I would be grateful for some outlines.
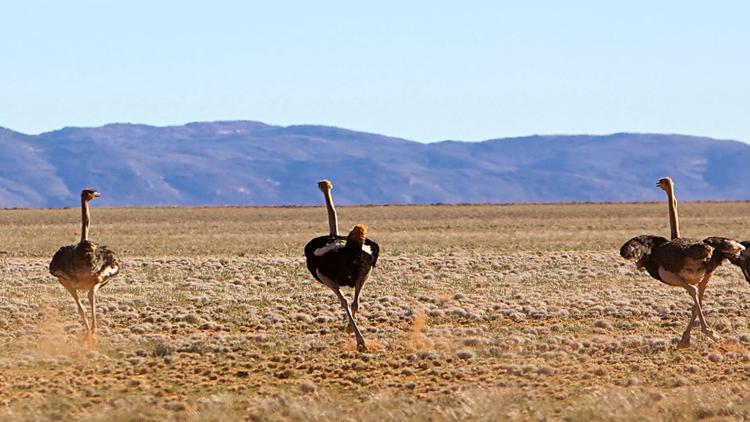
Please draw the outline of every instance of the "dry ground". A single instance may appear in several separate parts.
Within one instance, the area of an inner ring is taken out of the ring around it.
[[[117,250],[127,265],[122,275],[101,291],[98,310],[101,327],[98,349],[90,351],[79,344],[82,332],[72,299],[47,271],[48,260],[59,246],[77,241],[79,210],[0,210],[0,420],[34,420],[84,418],[88,420],[469,420],[696,419],[709,418],[750,419],[750,371],[750,289],[737,269],[725,265],[717,274],[707,292],[706,317],[725,340],[717,345],[695,331],[693,348],[679,351],[673,347],[689,316],[689,295],[650,279],[618,256],[619,245],[636,234],[668,234],[665,204],[339,207],[342,229],[364,221],[383,250],[382,260],[365,287],[358,320],[372,351],[357,354],[334,295],[311,279],[303,263],[302,248],[308,239],[327,232],[324,208],[209,208],[93,209],[92,238]],[[692,238],[716,234],[750,240],[750,203],[681,203],[683,232]]]

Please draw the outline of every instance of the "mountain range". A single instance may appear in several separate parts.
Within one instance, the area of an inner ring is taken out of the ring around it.
[[[619,133],[608,135],[567,135],[512,137],[475,142],[446,141],[426,143],[333,127],[307,125],[277,126],[251,121],[220,121],[161,127],[136,124],[110,124],[100,127],[69,127],[32,136],[0,127],[0,208],[77,206],[79,189],[92,186],[104,193],[96,205],[109,206],[202,205],[319,205],[323,199],[314,182],[325,177],[333,180],[336,204],[504,203],[521,202],[635,201],[663,200],[663,193],[654,188],[658,178],[668,175],[675,179],[679,200],[750,200],[750,145],[741,142],[672,134]]]

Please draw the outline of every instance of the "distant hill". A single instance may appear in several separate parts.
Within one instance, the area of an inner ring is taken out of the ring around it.
[[[750,199],[750,145],[740,142],[679,135],[621,133],[603,136],[533,136],[472,142],[449,141],[426,144],[385,136],[330,127],[304,125],[283,127],[248,121],[221,121],[162,127],[132,124],[112,124],[95,128],[66,128],[33,136],[0,128],[0,207],[48,207],[77,206],[79,189],[89,185],[104,192],[97,205],[238,205],[321,204],[321,196],[314,183],[321,178],[332,178],[337,204],[399,203],[534,202],[583,201],[636,201],[663,200],[663,194],[654,187],[658,178],[670,174],[676,181],[679,200]]]

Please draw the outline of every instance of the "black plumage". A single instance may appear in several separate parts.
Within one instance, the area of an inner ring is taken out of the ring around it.
[[[305,252],[307,267],[311,274],[317,281],[321,282],[318,271],[341,286],[345,286],[354,288],[359,281],[364,281],[368,276],[371,269],[376,266],[379,253],[379,244],[367,238],[364,244],[371,252],[366,252],[355,242],[347,242],[347,237],[339,236],[334,237],[328,236],[322,236],[312,239],[305,247]],[[323,255],[317,256],[314,251],[320,251],[333,244],[342,245],[332,249]]]

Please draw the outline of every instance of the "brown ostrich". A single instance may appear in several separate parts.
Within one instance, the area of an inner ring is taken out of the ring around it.
[[[89,202],[101,194],[93,189],[84,189],[81,193],[82,226],[80,243],[73,245],[63,246],[54,255],[49,266],[50,271],[73,297],[86,330],[83,340],[84,344],[92,347],[96,345],[96,318],[95,311],[97,291],[120,272],[120,264],[112,251],[89,240],[88,235],[90,219]],[[87,290],[91,316],[91,324],[89,324],[77,292],[79,290]]]
[[[307,266],[311,274],[315,279],[329,288],[335,293],[345,311],[348,321],[347,331],[354,333],[358,351],[363,352],[367,350],[364,339],[354,319],[358,308],[360,292],[372,268],[376,265],[379,254],[379,245],[367,237],[367,227],[362,224],[354,226],[349,235],[345,237],[338,234],[338,222],[331,194],[332,184],[329,180],[321,180],[318,184],[319,189],[323,192],[328,213],[329,229],[329,235],[317,237],[308,242],[304,249]],[[354,297],[350,305],[340,290],[341,286],[354,287]]]
[[[693,301],[690,320],[677,347],[682,348],[689,347],[692,326],[697,317],[700,321],[701,331],[714,341],[719,341],[719,337],[706,324],[702,309],[704,292],[713,273],[726,259],[737,265],[745,247],[736,241],[720,237],[710,237],[701,241],[679,238],[679,222],[673,182],[670,178],[662,178],[657,186],[664,190],[668,198],[670,228],[672,239],[668,240],[659,236],[643,235],[632,238],[621,247],[620,253],[623,258],[636,261],[637,268],[645,268],[652,277],[669,285],[684,288],[688,293]],[[748,282],[750,283],[750,273],[743,271]]]

